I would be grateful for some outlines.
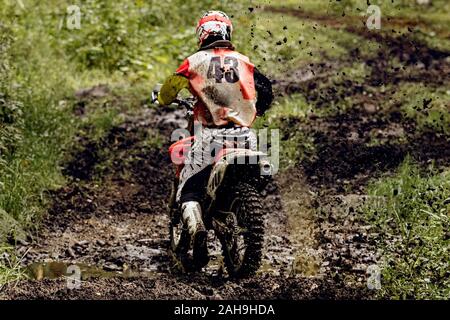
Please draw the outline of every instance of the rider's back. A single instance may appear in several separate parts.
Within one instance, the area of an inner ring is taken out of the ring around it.
[[[256,97],[254,77],[254,65],[250,62],[249,58],[235,51],[233,47],[225,43],[223,47],[217,46],[200,50],[186,59],[176,73],[189,79],[189,83],[190,89],[194,95],[198,97],[198,102],[194,111],[195,119],[207,126],[224,126],[231,122],[243,126],[250,126],[254,120],[256,115]]]

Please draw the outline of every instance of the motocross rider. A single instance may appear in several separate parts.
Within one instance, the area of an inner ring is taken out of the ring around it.
[[[230,18],[224,13],[220,11],[207,11],[197,23],[196,33],[199,47],[198,51],[183,61],[181,65],[174,74],[167,78],[160,90],[158,97],[159,104],[164,105],[170,104],[176,99],[178,92],[186,87],[197,99],[194,109],[194,123],[201,128],[202,139],[196,139],[187,158],[199,153],[203,155],[201,164],[186,164],[181,171],[179,184],[177,192],[177,202],[181,205],[183,222],[194,244],[194,250],[199,250],[198,254],[207,259],[206,237],[207,233],[202,220],[201,207],[200,203],[204,194],[211,167],[211,155],[209,149],[204,155],[205,144],[212,143],[217,136],[230,135],[238,136],[248,140],[251,149],[256,149],[256,137],[249,128],[257,115],[262,115],[269,107],[273,99],[272,86],[270,81],[250,62],[249,58],[237,52],[232,44],[231,39],[233,28]]]

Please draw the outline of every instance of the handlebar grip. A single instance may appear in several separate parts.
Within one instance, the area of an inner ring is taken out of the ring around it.
[[[154,90],[153,92],[152,90],[151,99],[152,103],[159,104],[158,97],[159,92]]]

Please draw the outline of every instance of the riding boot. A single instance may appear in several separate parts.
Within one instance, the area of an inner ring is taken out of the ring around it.
[[[193,256],[195,263],[202,267],[206,265],[209,261],[207,246],[207,232],[202,220],[201,207],[199,203],[195,201],[190,201],[182,203],[182,214],[183,222],[191,238],[193,247]]]

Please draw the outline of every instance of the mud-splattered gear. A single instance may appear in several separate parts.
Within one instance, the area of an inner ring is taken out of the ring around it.
[[[205,229],[202,219],[201,212],[201,208],[199,203],[194,201],[191,201],[182,203],[182,216],[184,224],[187,228],[188,232],[193,237],[197,231],[204,231]]]
[[[226,125],[230,122],[243,126],[250,126],[253,122],[256,116],[256,94],[254,80],[254,66],[247,57],[233,50],[228,46],[224,46],[199,51],[185,60],[176,72],[181,75],[185,76],[189,80],[190,90],[198,99],[198,104],[194,112],[195,120],[200,122],[206,126],[222,126]]]
[[[211,39],[218,40],[226,40],[230,41],[233,29],[232,23],[230,19],[224,12],[220,11],[207,11],[201,18],[198,22],[196,29],[196,33],[198,41],[199,46],[202,47],[207,41],[212,43]]]
[[[163,86],[162,86],[158,96],[158,102],[162,105],[167,105],[176,99],[178,93],[183,89],[190,90],[193,95],[196,93],[191,89],[190,81],[185,74],[177,74],[177,73],[168,77],[165,81]],[[255,106],[257,115],[262,115],[270,106],[273,100],[272,84],[268,78],[266,77],[255,67],[253,71],[253,82],[255,86],[256,96],[257,100]],[[209,110],[205,104],[199,101],[195,107],[194,112],[197,115],[203,115],[203,118],[209,119],[213,118],[210,114]],[[209,126],[214,126],[214,122],[200,121],[202,117],[197,117],[197,121],[205,123]]]
[[[203,192],[203,190],[188,190],[184,189],[185,183],[191,178],[207,168],[209,166],[213,164],[218,157],[220,152],[225,144],[231,142],[239,144],[243,148],[249,149],[255,151],[257,148],[257,139],[256,135],[253,131],[246,127],[220,128],[215,128],[199,127],[195,134],[195,139],[193,144],[186,157],[186,160],[179,176],[179,183],[176,198],[179,202],[183,192],[193,194],[194,199],[198,198],[197,194]],[[184,201],[189,199],[183,196]]]
[[[251,126],[257,114],[262,114],[270,105],[273,99],[271,82],[257,70],[247,57],[235,51],[230,41],[217,41],[212,44],[200,50],[185,60],[177,70],[175,74],[167,79],[161,89],[158,99],[161,104],[165,105],[172,102],[183,88],[188,88],[193,95],[199,99],[194,108],[194,120],[199,122],[208,127],[227,126],[230,122],[242,126]]]
[[[199,202],[193,201],[189,201],[182,204],[182,215],[183,223],[187,230],[192,242],[194,260],[198,263],[202,265],[206,265],[209,261],[207,245],[207,232],[205,227],[203,223],[202,216],[201,206]]]

